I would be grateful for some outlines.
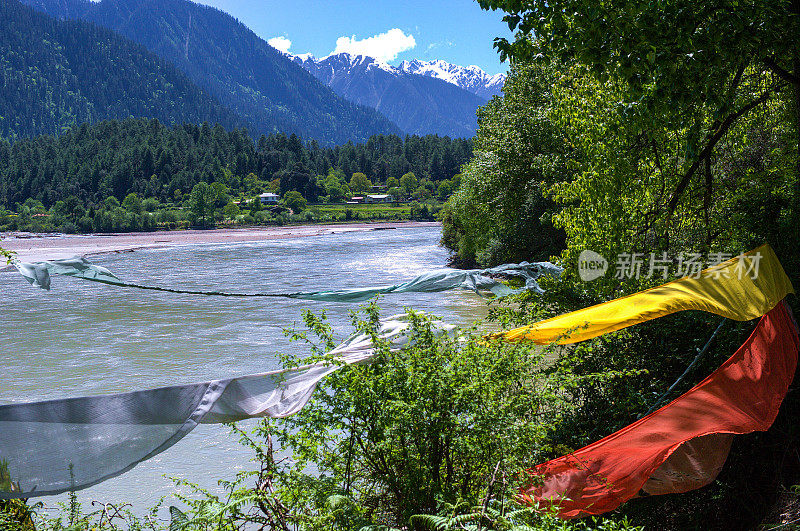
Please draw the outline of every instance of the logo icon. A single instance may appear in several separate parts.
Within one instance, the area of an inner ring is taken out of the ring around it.
[[[588,282],[601,277],[608,271],[608,262],[602,255],[590,250],[583,250],[579,256],[578,267],[579,276],[583,281]]]

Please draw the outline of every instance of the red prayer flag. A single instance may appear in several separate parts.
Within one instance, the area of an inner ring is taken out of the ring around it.
[[[522,489],[521,496],[526,503],[559,504],[561,517],[571,518],[604,513],[639,495],[663,494],[685,492],[707,485],[715,479],[727,457],[733,435],[767,430],[772,424],[795,373],[798,353],[798,328],[786,303],[782,302],[762,317],[749,338],[721,367],[689,391],[655,412],[600,440],[574,452],[534,467],[529,472],[544,479]]]

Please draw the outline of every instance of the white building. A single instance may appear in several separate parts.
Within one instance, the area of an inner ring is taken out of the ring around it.
[[[262,204],[277,204],[280,198],[278,194],[270,193],[263,193],[259,195],[259,197]]]
[[[394,201],[394,199],[391,195],[383,194],[376,195],[369,195],[365,196],[365,203],[390,203]]]

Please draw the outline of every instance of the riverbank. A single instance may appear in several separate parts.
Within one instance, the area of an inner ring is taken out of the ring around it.
[[[128,233],[76,235],[54,234],[22,234],[6,233],[0,239],[0,247],[17,253],[19,259],[25,261],[36,261],[121,252],[128,252],[141,249],[164,248],[183,245],[243,242],[253,242],[276,239],[295,238],[353,232],[358,232],[404,228],[438,226],[439,222],[424,222],[407,221],[403,222],[374,222],[321,225],[306,225],[271,227],[230,228],[202,230],[164,231]]]

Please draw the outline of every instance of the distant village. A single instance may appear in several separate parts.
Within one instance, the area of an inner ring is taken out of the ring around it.
[[[344,204],[371,204],[390,203],[407,202],[399,198],[397,198],[392,195],[380,192],[386,192],[386,186],[380,185],[373,185],[370,190],[370,194],[351,196]],[[259,195],[262,205],[277,205],[280,200],[280,195],[272,192],[266,192]]]

